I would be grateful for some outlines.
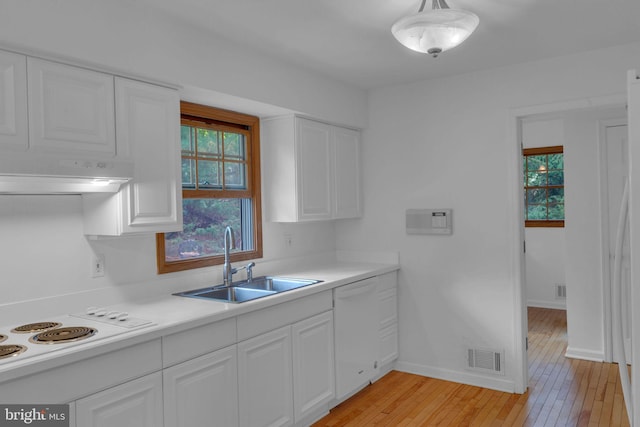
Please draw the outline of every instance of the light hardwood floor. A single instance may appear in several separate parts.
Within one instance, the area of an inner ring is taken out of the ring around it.
[[[316,423],[313,427],[344,426],[356,427],[381,426],[603,426],[609,427],[629,426],[621,390],[617,365],[564,358],[566,343],[566,311],[535,308],[529,308],[529,391],[524,395],[505,393],[394,371],[335,408],[325,417]]]

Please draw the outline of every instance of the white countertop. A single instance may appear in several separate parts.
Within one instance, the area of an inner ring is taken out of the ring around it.
[[[126,301],[107,308],[117,311],[125,311],[134,317],[152,321],[151,325],[98,340],[79,341],[68,347],[64,343],[55,351],[22,359],[18,356],[9,363],[0,364],[0,383],[102,354],[192,328],[280,304],[370,277],[394,271],[400,267],[396,264],[386,264],[338,262],[314,268],[289,269],[277,275],[296,278],[322,280],[322,282],[293,290],[254,300],[241,303],[227,303],[210,300],[175,296],[170,294],[157,295],[151,298]],[[47,319],[35,319],[32,321],[41,321]]]

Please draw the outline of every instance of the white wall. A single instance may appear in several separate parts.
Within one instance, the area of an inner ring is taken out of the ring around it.
[[[514,308],[517,278],[512,268],[514,232],[510,225],[513,221],[515,201],[507,180],[518,179],[509,165],[517,161],[510,137],[510,112],[520,108],[625,93],[625,71],[638,65],[640,43],[614,48],[419,83],[378,89],[370,93],[370,126],[365,132],[363,149],[365,186],[363,220],[337,224],[337,248],[368,250],[398,249],[400,253],[400,368],[433,376],[507,388],[513,385],[513,370],[520,362],[515,357],[515,327],[518,310]],[[450,236],[413,236],[404,233],[404,215],[407,208],[453,208],[454,233]],[[465,346],[468,342],[506,351],[506,376],[496,378],[489,375],[474,376],[465,370]]]
[[[555,284],[565,284],[565,235],[564,228],[553,228],[527,227],[525,231],[526,253],[525,252],[526,293],[528,306],[551,308],[565,308],[565,299],[556,299]],[[557,118],[535,118],[523,120],[521,126],[523,148],[529,148],[550,146],[565,145],[564,120]]]

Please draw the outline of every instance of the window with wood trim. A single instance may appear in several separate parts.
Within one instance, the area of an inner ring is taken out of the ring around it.
[[[231,261],[249,260],[262,257],[260,174],[259,119],[253,116],[186,102],[181,102],[181,148],[182,168],[183,232],[160,233],[156,235],[158,272],[165,273],[223,264],[224,242],[224,229],[230,225],[234,231],[236,248],[231,255]]]
[[[564,210],[565,206],[564,199],[564,163],[562,146],[544,147],[523,149],[524,194],[525,214],[525,227],[564,227]]]

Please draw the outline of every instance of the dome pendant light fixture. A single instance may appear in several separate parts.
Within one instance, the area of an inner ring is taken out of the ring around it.
[[[435,57],[441,53],[457,46],[469,37],[477,27],[479,22],[478,16],[473,13],[459,9],[451,9],[444,0],[432,0],[432,10],[423,11],[427,0],[423,0],[417,13],[399,19],[391,28],[392,33],[399,42],[408,48],[418,52],[427,53]]]

